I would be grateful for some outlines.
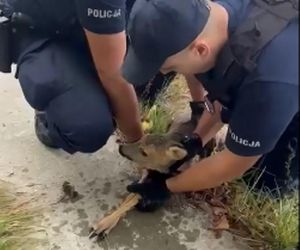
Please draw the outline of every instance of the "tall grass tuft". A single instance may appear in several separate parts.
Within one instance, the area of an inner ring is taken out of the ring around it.
[[[280,197],[274,197],[274,193],[269,192],[265,189],[257,190],[252,187],[247,186],[245,182],[241,180],[229,184],[232,195],[232,203],[229,207],[229,217],[232,223],[238,225],[238,231],[234,230],[237,234],[241,234],[247,237],[250,246],[257,247],[260,245],[261,249],[280,250],[289,250],[296,249],[299,241],[299,206],[298,191],[295,191],[288,196]]]
[[[186,84],[182,76],[177,76],[169,86],[164,88],[159,94],[156,99],[154,105],[150,105],[146,102],[141,102],[140,107],[144,130],[148,133],[166,133],[175,115],[186,109],[190,97],[186,88]]]
[[[28,207],[28,203],[26,202],[21,203],[19,199],[15,195],[11,193],[5,188],[0,186],[0,250],[30,250],[41,249],[37,246],[45,241],[36,235],[40,232],[44,230],[42,230],[36,226],[36,224],[41,215],[39,211]]]

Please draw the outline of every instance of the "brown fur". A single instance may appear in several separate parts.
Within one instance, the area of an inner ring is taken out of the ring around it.
[[[196,123],[191,120],[189,113],[185,113],[177,117],[176,118],[169,129],[168,133],[164,134],[153,134],[147,135],[139,141],[135,143],[129,144],[121,145],[119,149],[120,154],[130,160],[136,163],[138,168],[149,169],[156,170],[162,172],[167,172],[169,167],[176,161],[183,159],[187,153],[180,142],[184,136],[192,133],[196,126]],[[206,145],[200,158],[206,157],[212,152],[216,144],[215,140],[213,139]]]

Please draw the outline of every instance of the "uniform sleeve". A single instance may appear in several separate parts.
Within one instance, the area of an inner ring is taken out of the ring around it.
[[[92,32],[100,34],[108,34],[119,33],[125,29],[125,17],[126,5],[125,0],[75,0],[78,16],[82,26],[86,29]]]
[[[272,150],[291,121],[299,109],[298,104],[298,86],[292,84],[264,82],[259,82],[247,85],[240,90],[238,99],[232,112],[229,122],[229,126],[228,133],[226,137],[226,145],[229,150],[237,155],[246,156],[253,156],[266,154]]]

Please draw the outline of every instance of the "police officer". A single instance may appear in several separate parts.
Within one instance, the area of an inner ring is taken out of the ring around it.
[[[113,132],[117,125],[126,137],[127,142],[137,141],[143,135],[138,110],[136,91],[140,95],[145,87],[135,89],[122,78],[120,70],[126,51],[126,38],[125,29],[127,17],[134,0],[77,0],[73,1],[63,0],[50,1],[28,0],[1,0],[3,14],[11,20],[12,31],[12,61],[17,64],[16,76],[19,80],[27,102],[36,110],[35,121],[36,133],[41,142],[50,147],[61,148],[70,153],[81,152],[94,152],[101,148]],[[161,86],[165,79],[161,74],[154,79]],[[149,95],[145,94],[146,98],[152,98],[157,91],[150,87]]]
[[[186,75],[193,99],[198,102],[203,111],[193,135],[187,135],[183,142],[191,157],[198,153],[226,122],[229,127],[224,150],[197,163],[175,177],[154,175],[146,183],[128,185],[128,191],[142,194],[144,204],[162,203],[169,198],[171,193],[202,190],[212,188],[241,176],[254,167],[263,171],[260,184],[268,187],[272,190],[277,187],[287,190],[297,183],[298,173],[298,128],[298,16],[297,1],[293,1],[241,0],[220,0],[212,2],[207,0],[137,0],[132,10],[127,31],[132,43],[124,63],[123,74],[128,81],[136,85],[151,77],[159,70],[164,73],[175,71]]]

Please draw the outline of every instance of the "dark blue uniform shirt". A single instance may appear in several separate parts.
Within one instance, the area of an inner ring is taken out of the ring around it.
[[[53,30],[60,30],[63,28],[67,29],[72,28],[79,23],[86,29],[92,32],[100,34],[111,34],[120,32],[125,30],[126,16],[126,4],[131,5],[132,0],[53,0],[49,1],[41,0],[4,0],[5,5],[5,9],[8,15],[11,11],[20,12],[30,17],[33,21],[34,25],[42,29]]]
[[[235,99],[235,105],[230,112],[228,123],[229,127],[229,131],[226,138],[226,145],[229,150],[236,154],[243,156],[253,156],[268,153],[274,148],[277,142],[299,109],[298,102],[298,84],[299,80],[298,75],[298,20],[295,20],[271,41],[264,49],[258,60],[258,65],[257,69],[246,77],[241,86]],[[219,0],[218,3],[225,7],[229,14],[229,31],[232,32],[237,26],[247,15],[251,2],[250,0]]]
[[[78,16],[81,23],[84,28],[92,32],[102,34],[108,34],[117,33],[125,30],[126,14],[126,0],[75,0],[77,9]]]

